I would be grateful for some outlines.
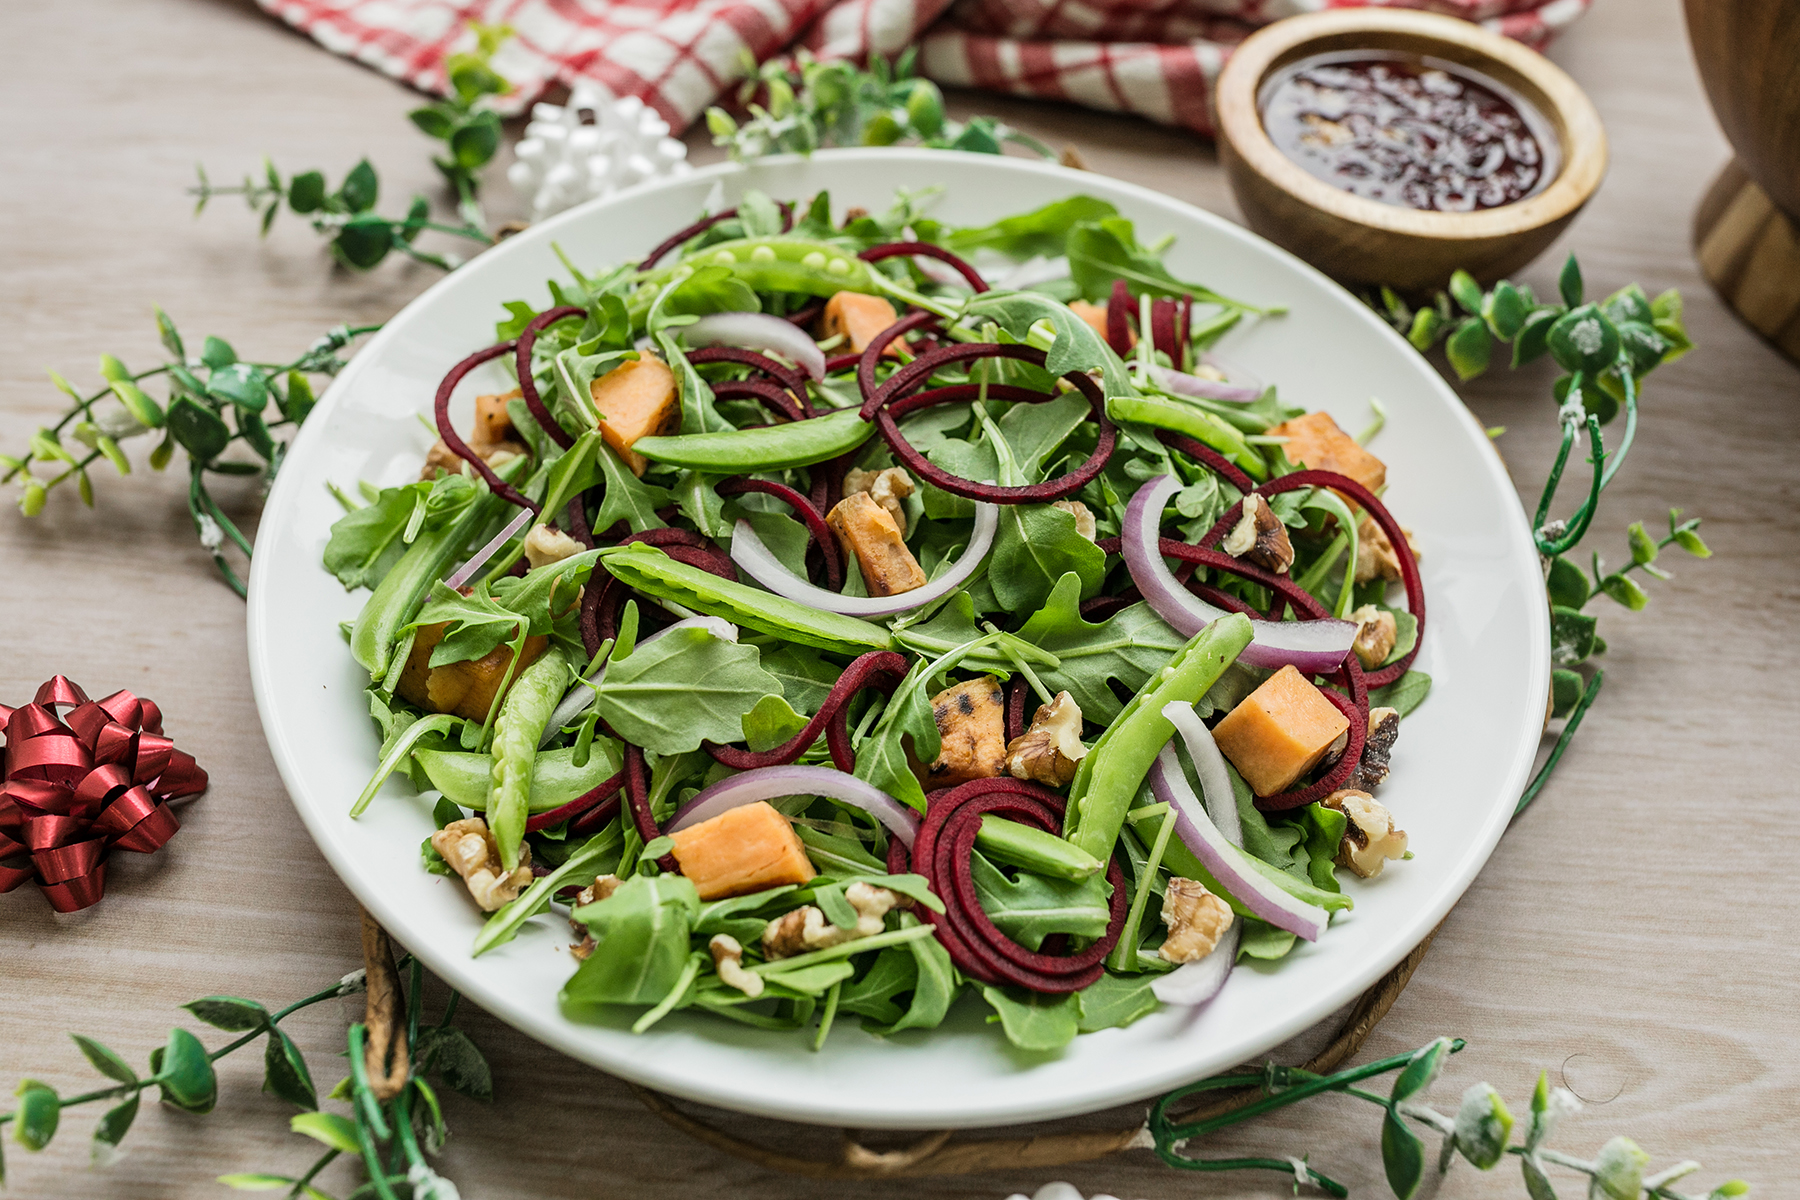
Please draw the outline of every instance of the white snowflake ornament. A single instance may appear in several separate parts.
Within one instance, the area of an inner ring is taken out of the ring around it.
[[[532,221],[538,221],[589,199],[600,197],[652,178],[685,174],[692,169],[686,160],[687,146],[670,135],[669,124],[638,98],[613,99],[592,84],[577,84],[565,106],[536,103],[525,136],[515,148],[516,161],[508,170],[509,181],[532,202]]]

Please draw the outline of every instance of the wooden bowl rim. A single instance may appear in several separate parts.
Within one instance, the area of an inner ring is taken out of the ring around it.
[[[1498,239],[1538,229],[1569,217],[1590,199],[1605,174],[1609,153],[1604,128],[1591,100],[1566,73],[1545,57],[1514,40],[1458,18],[1406,9],[1356,8],[1300,15],[1278,21],[1253,34],[1231,53],[1219,78],[1217,104],[1220,135],[1248,166],[1273,185],[1316,210],[1359,225],[1403,235],[1446,240]],[[1265,131],[1257,100],[1262,83],[1279,60],[1292,61],[1310,43],[1361,32],[1406,35],[1455,50],[1439,56],[1463,61],[1504,81],[1510,75],[1524,79],[1544,97],[1543,115],[1556,129],[1562,143],[1559,173],[1543,191],[1511,205],[1465,213],[1423,211],[1355,196],[1309,174],[1279,150]]]

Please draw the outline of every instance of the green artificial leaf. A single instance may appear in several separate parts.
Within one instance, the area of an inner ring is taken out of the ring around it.
[[[665,527],[667,523],[657,516],[656,510],[673,503],[674,497],[667,489],[644,483],[627,468],[610,446],[602,444],[596,449],[596,462],[599,466],[604,480],[602,503],[593,523],[596,532],[607,529],[619,521],[625,521],[633,533]]]
[[[1561,556],[1555,556],[1550,562],[1546,580],[1546,589],[1552,605],[1574,610],[1580,609],[1587,601],[1591,594],[1587,576],[1577,564]]]
[[[295,1188],[298,1182],[292,1178],[265,1173],[234,1173],[217,1177],[217,1182],[236,1190],[253,1191],[272,1191]],[[313,1189],[307,1188],[309,1195]]]
[[[1450,1054],[1451,1044],[1449,1039],[1440,1037],[1416,1052],[1396,1078],[1390,1097],[1392,1105],[1425,1095],[1441,1073]]]
[[[1577,665],[1586,660],[1593,652],[1597,618],[1571,608],[1551,605],[1551,657],[1554,665],[1566,667]]]
[[[1401,678],[1388,685],[1371,690],[1369,699],[1372,706],[1392,707],[1403,717],[1411,713],[1426,699],[1431,687],[1431,677],[1422,671],[1408,670]]]
[[[1590,1194],[1596,1198],[1603,1197],[1607,1200],[1637,1200],[1642,1191],[1643,1169],[1649,1162],[1649,1156],[1628,1138],[1616,1137],[1604,1144],[1594,1162],[1595,1170]]]
[[[1069,234],[1078,223],[1104,220],[1118,215],[1116,208],[1109,202],[1085,195],[1077,194],[1050,203],[1032,211],[1004,218],[989,225],[954,230],[943,239],[943,245],[957,254],[966,256],[978,250],[990,250],[1020,261],[1037,256],[1052,258],[1063,255]]]
[[[336,197],[349,213],[362,213],[372,209],[378,198],[378,179],[374,168],[365,157],[348,174]]]
[[[203,1046],[193,1034],[182,1028],[174,1028],[165,1046],[155,1051],[151,1065],[158,1082],[163,1100],[175,1107],[194,1113],[210,1112],[217,1100],[217,1081],[212,1065]]]
[[[109,388],[134,419],[147,428],[159,428],[165,424],[165,416],[161,407],[133,383],[127,380],[111,381]]]
[[[1074,514],[1049,504],[1017,504],[1002,506],[999,531],[987,566],[987,578],[1001,607],[1010,612],[1034,611],[1044,604],[1057,584],[1071,573],[1078,579],[1080,596],[1096,595],[1106,575],[1106,556],[1094,542],[1078,533]]]
[[[700,905],[693,883],[679,875],[635,876],[627,880],[607,899],[575,909],[572,917],[587,926],[599,945],[563,987],[560,998],[565,1006],[615,1005],[620,1004],[646,1005],[660,1002],[677,983],[687,965],[690,927]]]
[[[1151,988],[1156,976],[1148,973],[1134,976],[1124,976],[1106,972],[1094,983],[1077,993],[1079,1032],[1089,1033],[1108,1028],[1123,1027],[1156,1010],[1161,1005]]]
[[[1640,611],[1648,605],[1649,597],[1637,583],[1627,576],[1615,573],[1602,579],[1601,590],[1615,601],[1632,611]]]
[[[1541,357],[1548,349],[1548,333],[1562,314],[1561,308],[1542,306],[1531,310],[1513,342],[1512,366],[1516,368]]]
[[[1523,327],[1529,312],[1529,306],[1523,294],[1508,281],[1503,280],[1496,284],[1483,310],[1483,314],[1495,336],[1503,341],[1512,341]]]
[[[289,207],[294,213],[303,215],[315,212],[324,206],[326,184],[322,172],[314,170],[297,174],[291,178],[287,193]]]
[[[1384,1115],[1381,1139],[1382,1154],[1386,1177],[1393,1194],[1400,1200],[1410,1200],[1416,1193],[1423,1179],[1425,1166],[1423,1141],[1408,1128],[1393,1109],[1389,1108]]]
[[[1639,521],[1631,524],[1627,532],[1629,545],[1633,561],[1639,565],[1647,565],[1654,562],[1659,554],[1656,542],[1646,531],[1643,523]]]
[[[231,432],[220,416],[211,409],[184,394],[170,404],[166,417],[166,424],[173,438],[198,462],[209,463],[226,448],[231,439]]]
[[[727,745],[744,737],[745,720],[765,697],[781,695],[780,683],[760,666],[756,647],[723,640],[707,628],[692,627],[672,631],[648,644],[640,645],[622,661],[615,656],[598,688],[596,704],[602,718],[627,741],[660,755],[696,750],[704,739]]]
[[[236,422],[240,434],[252,450],[268,462],[274,462],[277,456],[278,448],[263,418],[255,412],[239,409],[236,413]]]
[[[500,121],[497,113],[487,110],[478,114],[468,123],[456,129],[448,140],[451,154],[457,165],[466,170],[473,170],[487,163],[497,151],[500,138]]]
[[[262,1089],[302,1109],[312,1110],[318,1107],[316,1091],[304,1058],[297,1046],[287,1034],[278,1028],[271,1028],[265,1051],[265,1080]]]
[[[1477,1083],[1466,1090],[1456,1117],[1453,1138],[1456,1150],[1479,1169],[1490,1170],[1504,1158],[1514,1123],[1512,1115],[1495,1089],[1485,1083]]]
[[[1557,1194],[1540,1161],[1535,1154],[1527,1154],[1520,1159],[1526,1191],[1529,1200],[1558,1200]]]
[[[1712,553],[1710,549],[1694,528],[1684,527],[1676,530],[1674,534],[1677,544],[1681,546],[1684,551],[1695,557],[1703,559],[1712,557]]]
[[[1443,319],[1436,309],[1427,307],[1416,311],[1406,335],[1407,339],[1414,348],[1422,352],[1428,351],[1435,343],[1444,325]]]
[[[1078,882],[1047,877],[1019,869],[1011,879],[978,851],[972,857],[973,882],[982,909],[1005,935],[1035,952],[1051,933],[1064,933],[1091,939],[1100,937],[1106,930],[1110,914],[1110,886],[1100,873]]]
[[[1749,1194],[1751,1190],[1750,1185],[1741,1180],[1732,1180],[1721,1185],[1708,1194],[1707,1200],[1727,1200]]]
[[[159,340],[166,350],[177,359],[185,360],[186,356],[182,340],[175,324],[159,306],[154,306],[154,314],[159,333]]]
[[[1078,1002],[1076,994],[1052,995],[984,985],[981,994],[995,1010],[1008,1041],[1016,1047],[1029,1052],[1044,1053],[1063,1049],[1079,1032]]]
[[[1474,378],[1487,370],[1490,362],[1493,340],[1486,324],[1478,316],[1463,319],[1446,342],[1446,353],[1449,361],[1459,378],[1465,381]]]
[[[1480,315],[1483,310],[1483,294],[1481,288],[1467,271],[1458,269],[1451,276],[1448,287],[1449,293],[1459,306],[1470,315]]]
[[[224,368],[238,362],[238,358],[234,349],[222,339],[210,335],[205,338],[200,359],[207,368],[215,370]]]
[[[399,234],[402,241],[409,244],[413,243],[423,231],[430,214],[430,203],[423,195],[415,195],[409,205],[407,213],[403,220]]]
[[[1566,717],[1572,713],[1579,701],[1585,687],[1585,681],[1580,674],[1567,668],[1557,667],[1551,672],[1552,717],[1558,719]]]
[[[741,719],[742,737],[752,751],[760,753],[780,745],[794,737],[808,722],[808,716],[797,713],[782,694],[764,695]]]
[[[15,1092],[18,1102],[12,1114],[13,1138],[29,1151],[41,1151],[53,1138],[58,1126],[61,1106],[57,1093],[47,1085],[31,1079],[22,1079]]]
[[[1560,295],[1566,308],[1573,309],[1581,305],[1584,293],[1584,288],[1581,270],[1575,257],[1572,253],[1566,261],[1559,275],[1558,286]]]
[[[133,1083],[137,1081],[137,1074],[122,1058],[109,1048],[95,1040],[78,1034],[70,1034],[73,1040],[92,1066],[106,1076],[120,1083]]]
[[[492,1073],[485,1057],[462,1030],[452,1027],[440,1027],[421,1031],[419,1043],[415,1048],[415,1060],[421,1073],[437,1075],[452,1090],[478,1101],[491,1101],[493,1094]]]
[[[1619,331],[1596,306],[1589,304],[1574,308],[1557,320],[1548,332],[1547,343],[1551,354],[1564,370],[1596,376],[1616,362],[1620,348]]]
[[[297,370],[289,370],[285,395],[278,394],[278,402],[284,416],[297,425],[303,423],[316,401],[310,382],[305,374]]]
[[[1615,322],[1620,339],[1621,347],[1633,373],[1638,376],[1646,374],[1662,363],[1671,347],[1669,343],[1656,328],[1647,323],[1630,321],[1626,322]]]
[[[976,117],[970,119],[950,145],[950,149],[968,152],[998,155],[1002,153],[1002,147],[994,131],[994,123],[990,118]]]
[[[337,1114],[324,1112],[305,1112],[290,1117],[290,1130],[311,1138],[329,1148],[345,1154],[356,1155],[360,1153],[360,1144],[354,1122],[348,1118]]]
[[[331,243],[335,252],[345,264],[357,269],[367,270],[378,264],[393,247],[394,229],[390,222],[372,213],[358,213],[347,220]]]
[[[133,1094],[104,1114],[96,1124],[92,1138],[97,1146],[115,1147],[121,1142],[133,1123],[139,1107],[139,1094]]]
[[[1058,657],[1060,666],[1037,669],[1040,678],[1052,692],[1069,691],[1087,721],[1100,726],[1109,725],[1124,707],[1109,684],[1111,680],[1133,694],[1186,643],[1146,603],[1135,604],[1096,624],[1082,619],[1079,609],[1084,580],[1075,571],[1061,575],[1043,603],[1018,631],[1018,637]]]

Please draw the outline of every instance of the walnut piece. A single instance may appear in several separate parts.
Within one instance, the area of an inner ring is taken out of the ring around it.
[[[1168,880],[1161,911],[1168,932],[1158,954],[1168,962],[1185,963],[1200,959],[1211,953],[1232,923],[1234,916],[1228,904],[1198,881],[1176,877]]]
[[[1265,499],[1255,492],[1243,497],[1241,518],[1220,545],[1225,553],[1276,574],[1286,574],[1294,560],[1294,552],[1284,524],[1273,512]]]
[[[1006,769],[1013,777],[1037,782],[1053,788],[1063,788],[1072,781],[1080,761],[1089,750],[1081,741],[1082,717],[1081,710],[1066,690],[1057,694],[1050,704],[1040,706],[1027,730],[1006,746]]]
[[[907,519],[902,501],[913,494],[916,489],[914,481],[904,468],[892,467],[880,471],[850,470],[844,479],[844,496],[866,492],[892,519],[903,536],[907,530]]]
[[[1368,791],[1384,782],[1389,772],[1389,756],[1398,736],[1401,720],[1396,708],[1379,706],[1370,709],[1364,747],[1358,766],[1346,782],[1348,790]]]
[[[1097,531],[1097,524],[1095,516],[1083,502],[1063,499],[1055,501],[1051,507],[1068,512],[1075,518],[1077,531],[1080,536],[1091,542],[1096,541]]]
[[[821,949],[872,936],[884,930],[886,914],[894,909],[906,906],[904,898],[891,890],[859,882],[851,885],[845,890],[845,898],[858,916],[854,928],[844,929],[832,924],[818,907],[809,905],[793,910],[768,924],[762,936],[762,944],[765,958],[773,960]]]
[[[1378,669],[1393,651],[1397,638],[1397,623],[1394,614],[1370,604],[1362,606],[1351,612],[1348,618],[1358,626],[1352,649],[1364,668],[1370,670]]]
[[[533,878],[529,863],[529,845],[522,846],[520,866],[509,872],[505,871],[500,860],[497,843],[482,818],[468,818],[453,822],[431,836],[431,844],[441,857],[462,877],[469,892],[484,911],[496,911],[517,897]]]
[[[544,524],[532,527],[525,539],[523,549],[531,568],[535,569],[548,564],[559,562],[583,552],[581,544],[568,534]]]
[[[764,982],[761,976],[742,968],[743,947],[735,938],[727,934],[716,934],[711,938],[708,948],[720,980],[728,986],[735,988],[748,997],[753,999],[763,994]]]
[[[1366,513],[1360,517],[1357,528],[1358,556],[1355,577],[1356,583],[1366,583],[1378,578],[1391,581],[1402,579],[1398,557],[1384,530]],[[1410,530],[1402,528],[1415,562],[1421,557]]]
[[[1366,792],[1346,789],[1334,792],[1322,802],[1327,806],[1344,812],[1348,819],[1345,834],[1335,861],[1362,878],[1371,878],[1381,873],[1387,860],[1403,859],[1407,849],[1407,834],[1395,827],[1391,813]]]

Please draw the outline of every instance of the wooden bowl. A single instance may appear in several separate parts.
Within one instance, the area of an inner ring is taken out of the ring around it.
[[[1278,21],[1253,35],[1234,50],[1218,80],[1218,147],[1235,197],[1251,229],[1350,286],[1387,284],[1410,294],[1443,288],[1453,271],[1462,267],[1486,284],[1517,270],[1547,248],[1597,189],[1607,166],[1607,143],[1599,117],[1589,99],[1562,70],[1522,44],[1458,19],[1399,8],[1335,9]],[[1257,97],[1266,78],[1287,65],[1316,54],[1359,50],[1422,54],[1467,67],[1500,82],[1540,111],[1553,130],[1561,148],[1557,174],[1545,188],[1515,204],[1464,213],[1422,211],[1355,196],[1311,175],[1281,152],[1264,130]]]

